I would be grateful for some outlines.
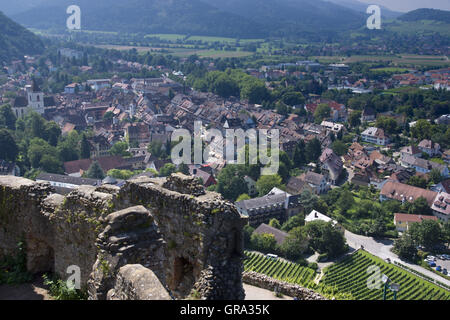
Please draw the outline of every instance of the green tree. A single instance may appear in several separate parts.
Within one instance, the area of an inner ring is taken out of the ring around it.
[[[287,91],[289,92],[284,93],[281,98],[282,102],[289,106],[302,105],[304,104],[305,100],[304,96],[299,92]]]
[[[450,222],[446,222],[443,226],[442,232],[443,240],[447,245],[450,243]]]
[[[4,129],[0,129],[0,159],[14,162],[16,160],[19,150],[19,149],[12,135],[10,134],[8,130]]]
[[[299,202],[302,209],[305,214],[309,214],[315,207],[317,203],[318,199],[318,198],[310,189],[306,189],[301,192],[301,193],[299,197]]]
[[[270,226],[277,229],[281,229],[281,227],[280,222],[276,219],[274,218],[269,221],[269,226]]]
[[[48,142],[40,138],[33,138],[30,142],[27,154],[30,161],[32,167],[37,169],[41,167],[41,160],[45,154],[54,157],[57,153],[56,148],[49,145]]]
[[[116,155],[124,157],[131,157],[131,153],[126,150],[128,150],[128,146],[127,142],[123,141],[121,141],[116,143],[115,143],[109,151],[111,155]]]
[[[166,177],[171,175],[171,174],[176,172],[176,166],[174,164],[170,163],[166,163],[160,170],[159,175],[162,177]]]
[[[13,112],[11,106],[8,104],[0,106],[0,127],[4,126],[6,128],[11,130],[15,130],[16,117]]]
[[[308,223],[305,227],[312,248],[320,253],[326,253],[328,257],[333,258],[339,256],[347,251],[346,241],[342,230],[332,224],[332,222],[326,222],[319,220]]]
[[[317,138],[313,138],[306,146],[306,156],[307,162],[313,162],[317,161],[320,156],[322,152],[321,150],[321,146],[320,142]]]
[[[411,185],[412,186],[419,187],[424,189],[427,188],[427,180],[420,176],[413,176],[408,179],[407,184]]]
[[[361,126],[361,117],[362,113],[360,110],[356,110],[352,112],[351,112],[349,116],[348,121],[351,127],[358,127],[360,124]]]
[[[280,248],[282,255],[288,259],[292,260],[296,260],[300,259],[307,250],[309,246],[309,240],[308,235],[304,227],[294,227],[289,233],[287,237],[283,243],[282,243]]]
[[[90,157],[90,153],[91,147],[89,142],[85,134],[82,134],[82,136],[80,146],[80,155],[82,159],[89,159]]]
[[[57,146],[58,140],[60,138],[61,134],[61,129],[58,124],[53,121],[49,121],[51,122],[46,122],[44,126],[44,133],[43,138],[52,146]]]
[[[407,232],[409,233],[416,244],[424,245],[427,249],[433,249],[433,247],[442,243],[443,241],[443,235],[441,227],[438,221],[430,220],[424,220],[419,223],[413,223]]]
[[[256,103],[260,104],[263,100],[264,101],[269,99],[270,95],[264,83],[265,82],[252,80],[253,81],[248,81],[244,82],[244,84],[241,89],[241,98],[250,102],[248,103],[256,104]]]
[[[281,230],[288,232],[295,228],[303,226],[305,224],[304,215],[302,214],[298,214],[291,217],[282,225]]]
[[[346,144],[339,140],[335,140],[332,144],[332,149],[338,156],[342,156],[346,154],[348,150],[348,148]]]
[[[429,175],[430,179],[434,184],[438,184],[443,180],[443,176],[442,176],[440,171],[436,168],[434,168],[430,171]]]
[[[239,88],[236,82],[227,75],[225,73],[221,73],[214,81],[211,85],[212,87],[212,91],[218,95],[222,97],[227,98],[231,96],[238,96],[239,94]]]
[[[99,161],[94,161],[86,172],[85,175],[87,178],[96,179],[104,179],[105,177],[104,172],[99,163],[97,162]]]
[[[278,174],[276,175],[264,175],[260,177],[256,183],[256,188],[260,196],[263,196],[269,193],[274,187],[281,188],[283,187],[282,180],[282,179]]]
[[[151,154],[157,158],[161,159],[166,157],[166,154],[163,149],[162,143],[158,141],[153,141],[155,142],[151,142],[148,146],[148,150]]]
[[[397,130],[397,123],[395,119],[387,117],[378,117],[375,126],[384,130],[386,134],[394,134]]]
[[[305,144],[303,140],[300,140],[297,144],[294,150],[293,157],[293,166],[297,168],[299,168],[306,164],[307,160],[307,158],[305,154],[306,152],[305,148],[306,148]]]
[[[331,109],[328,104],[319,104],[316,109],[314,113],[314,116],[315,122],[320,124],[324,119],[326,119],[330,117]]]
[[[178,167],[178,172],[180,172],[186,175],[190,175],[190,173],[188,165],[184,163],[181,163]]]
[[[399,239],[395,240],[393,250],[396,254],[398,254],[400,258],[411,261],[415,261],[417,258],[418,251],[416,247],[416,245],[413,239],[410,234],[406,231]]]
[[[341,194],[337,202],[337,205],[341,212],[341,213],[345,214],[354,204],[354,198],[352,192],[348,190],[344,190]]]
[[[52,155],[48,154],[44,154],[41,158],[39,163],[39,167],[46,172],[51,173],[59,174],[63,174],[64,172],[61,161],[57,158]]]
[[[422,196],[418,198],[411,204],[409,204],[408,213],[412,214],[425,215],[431,215],[432,211],[426,199]]]
[[[251,198],[248,194],[244,193],[245,194],[241,194],[236,200],[236,202],[247,200],[250,200]]]
[[[122,170],[116,169],[112,169],[107,172],[107,176],[109,176],[118,179],[127,180],[139,173],[143,171],[139,171],[135,172],[130,170]]]
[[[424,119],[419,119],[414,126],[410,129],[411,135],[413,138],[417,138],[418,140],[429,139],[431,138],[432,134],[432,129],[433,127],[431,123]]]
[[[244,247],[247,248],[251,248],[251,237],[255,229],[249,225],[247,225],[249,224],[245,225],[243,229]]]
[[[57,150],[60,158],[62,162],[77,160],[79,159],[79,144],[80,138],[77,132],[78,131],[73,130],[66,136],[61,138],[57,146]]]
[[[219,172],[217,179],[217,185],[216,190],[226,199],[231,201],[235,201],[239,195],[244,193],[248,193],[248,188],[247,184],[244,179],[245,175],[247,174],[246,170],[244,166],[236,165],[228,165]]]
[[[29,128],[32,137],[42,138],[45,139],[45,120],[42,116],[35,112],[31,112],[27,114],[26,118],[27,128]]]
[[[275,238],[273,234],[261,234],[253,233],[251,237],[251,247],[254,249],[264,253],[273,253],[277,251],[277,243]]]

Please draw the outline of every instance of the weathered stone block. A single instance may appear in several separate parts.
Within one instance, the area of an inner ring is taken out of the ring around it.
[[[156,275],[150,270],[141,265],[135,264],[133,265],[127,265],[120,268],[117,277],[114,288],[109,291],[107,297],[108,300],[172,300],[171,296],[161,283]]]

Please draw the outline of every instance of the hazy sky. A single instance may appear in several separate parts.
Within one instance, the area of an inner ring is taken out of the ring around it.
[[[450,10],[450,0],[358,0],[361,2],[372,4],[380,4],[390,9],[397,11],[405,12],[413,10],[419,8],[432,8],[444,10]]]

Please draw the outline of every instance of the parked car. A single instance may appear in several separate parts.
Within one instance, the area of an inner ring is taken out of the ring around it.
[[[442,272],[444,275],[447,275],[448,273],[447,269],[445,267]]]
[[[442,255],[444,256],[446,260],[450,260],[450,255],[446,254]]]
[[[428,264],[430,267],[436,267],[436,263],[433,261],[429,261]]]
[[[441,272],[442,271],[442,267],[441,266],[437,266],[436,269],[436,271]]]
[[[436,261],[436,257],[432,256],[427,256],[427,260],[432,261]]]
[[[266,257],[273,260],[278,260],[278,256],[274,254],[267,254]]]

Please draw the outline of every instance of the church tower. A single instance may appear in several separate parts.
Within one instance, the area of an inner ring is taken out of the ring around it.
[[[33,80],[32,85],[27,85],[26,88],[28,103],[28,107],[40,114],[44,114],[44,95],[34,79]]]

